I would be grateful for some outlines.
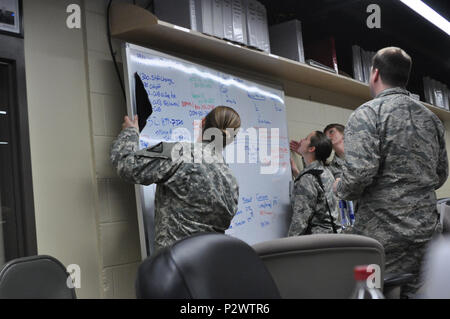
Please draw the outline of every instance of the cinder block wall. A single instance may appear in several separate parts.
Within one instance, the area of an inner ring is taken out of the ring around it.
[[[107,40],[106,17],[107,0],[89,0],[84,2],[86,48],[91,122],[95,168],[96,188],[98,194],[97,203],[99,242],[102,260],[101,262],[102,286],[101,290],[103,298],[135,298],[134,283],[137,270],[141,258],[134,186],[123,182],[119,180],[109,160],[109,152],[112,141],[120,131],[123,118],[127,113],[126,106],[114,68]],[[118,42],[113,39],[113,46],[119,66],[122,71],[121,47]]]

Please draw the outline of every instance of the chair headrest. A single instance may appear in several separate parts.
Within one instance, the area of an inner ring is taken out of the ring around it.
[[[306,251],[313,251],[335,249],[375,249],[379,251],[381,256],[384,256],[384,248],[377,240],[364,236],[349,234],[313,234],[309,235],[306,235],[281,238],[259,243],[254,245],[253,248],[259,256],[264,256],[272,254]]]
[[[0,299],[59,299],[76,299],[75,289],[68,287],[67,283],[69,275],[66,270],[63,264],[54,257],[43,255],[19,258],[10,261],[4,266],[0,272]]]
[[[248,298],[263,299],[280,298],[278,290],[270,274],[263,263],[251,247],[241,240],[225,235],[224,234],[199,234],[182,240],[169,247],[163,249],[155,256],[146,259],[139,268],[136,284],[136,293],[138,298],[205,299],[243,299]]]

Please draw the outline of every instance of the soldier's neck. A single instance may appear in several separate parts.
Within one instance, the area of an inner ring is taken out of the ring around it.
[[[312,156],[308,154],[309,155],[305,155],[304,158],[304,159],[306,166],[308,166],[313,162],[315,161],[315,158]]]
[[[389,86],[383,83],[379,83],[377,87],[375,88],[374,93],[375,95],[372,97],[376,98],[379,94],[388,89],[395,88],[391,86]]]
[[[344,150],[344,145],[343,141],[341,142],[337,145],[334,146],[334,150],[336,155],[340,158],[344,158],[345,155]]]

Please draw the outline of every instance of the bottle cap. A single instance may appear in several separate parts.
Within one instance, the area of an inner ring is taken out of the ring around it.
[[[366,279],[375,272],[373,271],[375,270],[370,271],[368,270],[368,266],[366,265],[362,265],[364,266],[356,266],[354,269],[354,274],[355,280],[360,281],[368,280]]]

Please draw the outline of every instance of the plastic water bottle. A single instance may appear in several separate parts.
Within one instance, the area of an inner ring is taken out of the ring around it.
[[[347,208],[346,201],[342,200],[339,200],[339,208],[341,223],[341,227],[343,231],[350,227],[351,225],[349,219],[347,215]]]
[[[351,226],[353,226],[355,222],[354,207],[353,202],[351,201],[347,201],[347,205],[349,221]]]
[[[354,268],[354,275],[356,282],[355,288],[351,296],[351,299],[385,299],[380,289],[375,288],[368,285],[368,279],[373,272],[368,271],[368,266],[358,266]]]

